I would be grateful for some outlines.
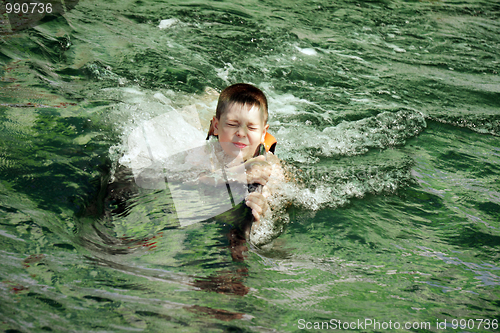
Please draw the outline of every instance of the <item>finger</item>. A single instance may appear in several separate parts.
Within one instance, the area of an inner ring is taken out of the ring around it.
[[[267,184],[268,181],[269,180],[261,177],[252,177],[246,180],[249,182],[247,183],[254,184],[256,183],[264,186]]]
[[[254,179],[261,178],[267,179],[271,176],[272,170],[272,168],[264,167],[254,167],[251,169],[247,170],[247,172],[246,173],[248,178],[256,178]]]
[[[262,214],[262,207],[258,204],[254,202],[248,201],[247,204],[247,206],[251,209],[253,213]]]
[[[263,210],[263,209],[266,205],[266,203],[264,197],[259,193],[254,192],[250,194],[256,194],[253,196],[249,196],[246,201],[246,204],[248,207],[257,211],[257,213],[262,214]]]
[[[259,173],[263,176],[267,178],[269,178],[272,172],[272,167],[270,166],[264,166],[262,167],[257,169]]]
[[[272,171],[272,169],[271,167],[263,166],[258,166],[252,168],[247,171],[247,174],[254,175],[270,175]]]
[[[267,163],[264,156],[259,156],[248,160],[245,162],[245,166],[247,170],[251,168],[255,165],[259,165],[263,163],[267,164]]]
[[[263,216],[269,208],[269,206],[266,199],[262,194],[254,192],[255,193],[251,193],[251,196],[247,197],[247,206],[252,209],[252,213],[254,214],[254,217],[256,213],[260,216]]]
[[[265,202],[265,198],[264,197],[261,193],[255,192],[251,193],[247,196],[247,201],[254,203],[258,203],[257,204]]]
[[[252,214],[255,220],[255,221],[259,222],[260,220],[260,214],[258,213],[254,210],[252,210]]]
[[[260,218],[262,214],[261,209],[258,205],[255,205],[254,203],[250,203],[246,205],[250,208],[251,208],[252,214],[254,218],[256,221],[260,221]]]
[[[247,172],[247,177],[248,183],[253,183],[257,182],[261,183],[263,185],[265,185],[270,178],[271,174],[271,168],[255,168]],[[262,181],[264,182],[263,184],[260,182]]]

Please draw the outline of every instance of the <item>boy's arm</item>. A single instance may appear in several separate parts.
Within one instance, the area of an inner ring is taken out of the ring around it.
[[[271,212],[272,208],[269,204],[269,199],[276,190],[285,180],[284,172],[281,164],[281,160],[271,153],[266,153],[266,155],[253,158],[238,166],[228,168],[225,170],[226,176],[220,169],[214,172],[202,174],[198,179],[202,183],[213,186],[221,186],[226,184],[226,179],[230,181],[236,181],[247,184],[260,184],[262,188],[260,192],[258,191],[248,194],[245,200],[246,205],[251,209],[256,222],[258,223],[262,217],[266,217]]]
[[[246,176],[252,179],[256,179],[265,180],[265,184],[262,187],[261,193],[255,192],[248,194],[246,202],[247,206],[252,209],[252,213],[255,218],[257,225],[262,217],[266,217],[271,214],[271,211],[275,209],[275,204],[281,205],[275,200],[270,200],[273,196],[273,194],[277,194],[279,187],[286,181],[283,168],[281,165],[281,160],[271,153],[266,153],[265,160],[267,167],[265,168],[258,168],[252,172],[252,176]]]

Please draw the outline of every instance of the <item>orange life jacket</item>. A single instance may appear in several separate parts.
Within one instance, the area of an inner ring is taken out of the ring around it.
[[[268,132],[266,132],[266,133],[263,144],[265,148],[266,152],[271,152],[274,154],[277,143],[277,141],[275,137]]]

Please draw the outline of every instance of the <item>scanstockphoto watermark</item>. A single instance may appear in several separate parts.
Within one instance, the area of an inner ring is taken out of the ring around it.
[[[330,321],[308,321],[304,319],[299,319],[297,323],[299,329],[303,330],[392,330],[429,330],[464,329],[480,329],[496,331],[499,328],[498,319],[447,319],[442,320],[436,319],[436,322],[426,321],[404,321],[404,322],[389,320],[380,320],[368,318],[348,321],[344,321],[337,319],[330,319]]]
[[[354,321],[344,321],[337,319],[332,319],[329,321],[307,321],[304,319],[298,319],[298,329],[331,330],[355,330],[378,329],[389,330],[396,329],[394,330],[403,329],[431,329],[431,322],[401,322],[391,320],[385,321],[380,321],[376,319],[365,318],[363,319],[358,319]]]

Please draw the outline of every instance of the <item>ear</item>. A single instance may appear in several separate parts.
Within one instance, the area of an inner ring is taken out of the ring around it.
[[[211,127],[212,125],[211,132],[213,132],[213,135],[217,136],[219,134],[218,131],[219,120],[214,116],[211,122]]]
[[[266,134],[269,127],[269,124],[266,124],[264,128],[263,133],[261,139],[261,143],[264,143]]]

